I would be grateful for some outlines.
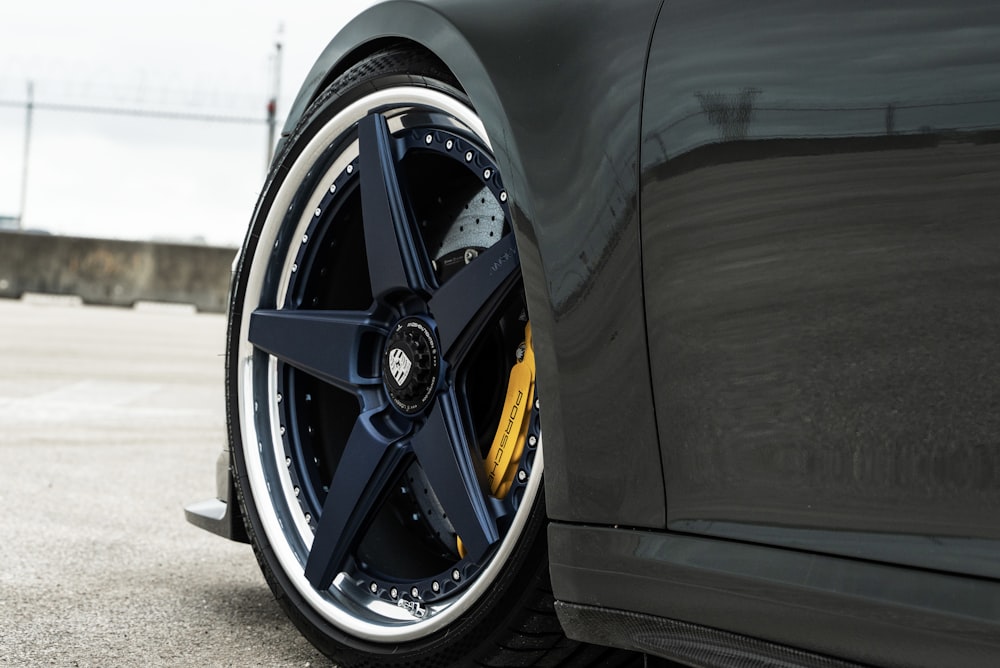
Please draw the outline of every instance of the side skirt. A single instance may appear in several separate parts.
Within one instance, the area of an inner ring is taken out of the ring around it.
[[[766,642],[754,652],[776,645],[868,665],[945,666],[1000,666],[1000,581],[764,545],[673,533],[552,523],[549,528],[550,562],[553,590],[559,605],[559,616],[570,636],[582,640],[602,638],[602,642],[668,656],[666,648],[685,638],[690,626],[699,628],[699,642],[729,653],[745,646],[748,638]],[[624,623],[621,609],[643,615],[644,624]],[[790,650],[786,665],[798,665],[795,650]],[[580,608],[600,610],[586,615],[577,614]],[[692,657],[668,654],[689,663]],[[647,618],[661,618],[650,627]]]
[[[745,668],[749,666],[763,666],[817,668],[857,668],[859,664],[850,663],[752,638],[678,621],[647,615],[560,602],[556,602],[556,612],[568,636],[599,644],[610,645],[661,657],[699,668]]]

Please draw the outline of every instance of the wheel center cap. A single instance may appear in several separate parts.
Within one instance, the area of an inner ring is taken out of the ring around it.
[[[438,384],[440,362],[437,341],[428,322],[418,317],[406,317],[396,323],[389,335],[383,355],[383,383],[392,402],[399,410],[408,415],[419,413],[430,403]]]

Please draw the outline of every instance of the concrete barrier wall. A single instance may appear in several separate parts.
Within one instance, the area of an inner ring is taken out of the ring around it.
[[[78,295],[85,303],[124,306],[131,306],[140,301],[151,301],[193,304],[199,311],[225,312],[231,265],[237,249],[193,245],[96,239],[9,232],[0,232],[0,297],[18,298],[27,292],[70,295]]]

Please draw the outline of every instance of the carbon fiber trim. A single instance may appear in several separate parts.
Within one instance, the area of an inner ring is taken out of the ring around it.
[[[857,668],[862,664],[851,663],[753,638],[675,620],[617,610],[560,602],[556,601],[555,607],[558,617],[567,635],[574,639],[639,651],[700,668]]]

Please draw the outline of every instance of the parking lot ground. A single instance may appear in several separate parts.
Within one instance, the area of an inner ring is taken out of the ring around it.
[[[223,384],[224,316],[192,313],[189,309],[156,306],[128,309],[82,306],[64,298],[34,297],[0,302],[0,666],[321,666],[330,665],[285,618],[266,585],[249,546],[232,543],[191,526],[184,521],[183,505],[213,496],[215,461],[224,441]]]

